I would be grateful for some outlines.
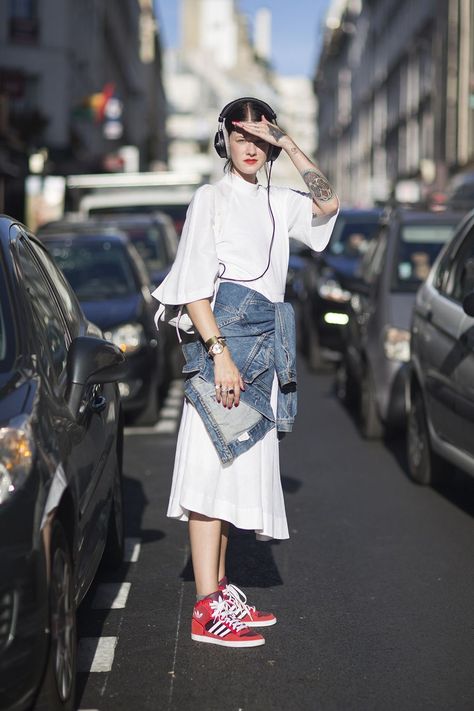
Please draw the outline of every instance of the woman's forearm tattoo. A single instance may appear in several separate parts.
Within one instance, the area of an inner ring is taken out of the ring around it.
[[[324,202],[330,201],[334,196],[334,191],[326,178],[318,171],[313,169],[302,172],[302,176],[312,195],[315,201]]]

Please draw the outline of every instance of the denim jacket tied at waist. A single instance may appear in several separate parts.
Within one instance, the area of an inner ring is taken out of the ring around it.
[[[185,395],[196,409],[203,421],[223,464],[231,462],[234,458],[250,448],[275,426],[275,418],[271,403],[272,383],[276,372],[279,386],[276,421],[277,431],[290,432],[295,419],[297,402],[295,353],[296,347],[294,311],[290,304],[282,302],[273,303],[257,291],[235,283],[222,283],[219,287],[214,306],[214,315],[220,331],[225,337],[233,359],[244,380],[245,390],[240,392],[240,405],[229,410],[216,401],[213,361],[200,340],[182,345],[186,363],[182,371],[189,376],[185,382]]]

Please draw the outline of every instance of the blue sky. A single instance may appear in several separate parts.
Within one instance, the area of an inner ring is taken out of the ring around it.
[[[263,6],[272,10],[272,64],[280,74],[302,74],[312,77],[314,70],[321,34],[321,28],[329,2],[329,0],[262,0],[237,0],[237,5],[243,13],[249,16],[251,24],[256,10]],[[178,20],[180,0],[154,0],[162,27],[164,47],[177,47],[179,35]]]

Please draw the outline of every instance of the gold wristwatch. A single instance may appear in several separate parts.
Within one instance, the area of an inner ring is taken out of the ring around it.
[[[213,357],[223,352],[223,351],[226,346],[225,337],[221,336],[213,336],[205,341],[205,346],[210,356]]]

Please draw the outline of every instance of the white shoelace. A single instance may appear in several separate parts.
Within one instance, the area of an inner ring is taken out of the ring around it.
[[[255,606],[249,606],[247,603],[247,598],[244,592],[235,585],[228,583],[223,592],[226,597],[227,597],[235,615],[239,618],[249,614],[252,620],[256,612]]]
[[[212,610],[212,615],[214,619],[219,620],[229,626],[237,632],[238,632],[246,628],[246,625],[239,620],[236,615],[234,609],[234,605],[229,603],[222,595],[218,600],[211,601],[210,606]]]

